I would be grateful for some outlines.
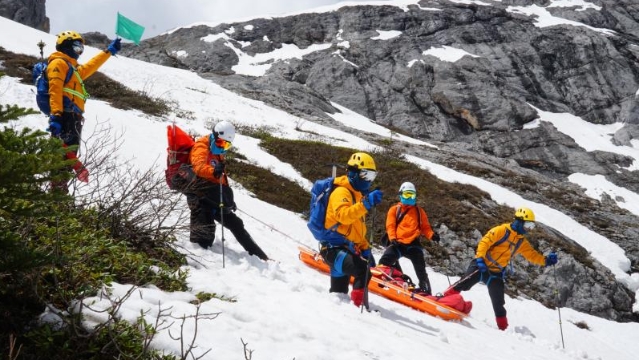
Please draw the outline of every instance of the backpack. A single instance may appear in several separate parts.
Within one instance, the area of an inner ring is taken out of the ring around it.
[[[337,223],[329,229],[325,228],[325,221],[328,202],[330,195],[334,189],[334,177],[330,177],[315,181],[311,191],[311,197],[309,213],[309,218],[307,226],[313,235],[315,239],[323,243],[328,243],[335,246],[341,246],[347,241],[343,235],[338,233],[336,230],[340,224]]]
[[[167,156],[167,168],[165,171],[166,180],[168,187],[172,190],[183,192],[188,189],[191,184],[195,181],[196,177],[194,172],[190,164],[190,152],[195,143],[194,138],[174,124],[167,126],[167,137],[168,141]]]
[[[47,73],[48,60],[35,63],[32,73],[32,78],[33,82],[36,87],[36,102],[40,111],[46,115],[50,115],[51,110],[50,107],[49,84]],[[68,66],[68,71],[65,77],[64,84],[68,83],[75,70],[71,63],[65,60]]]

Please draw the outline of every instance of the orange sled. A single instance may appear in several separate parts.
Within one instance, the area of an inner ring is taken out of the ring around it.
[[[372,272],[374,275],[371,280],[368,287],[369,291],[376,294],[433,316],[439,317],[445,320],[461,320],[468,316],[467,314],[437,302],[437,301],[421,295],[416,294],[397,285],[377,277],[373,267]],[[318,252],[306,247],[300,247],[300,260],[310,267],[325,273],[329,273],[330,269]]]

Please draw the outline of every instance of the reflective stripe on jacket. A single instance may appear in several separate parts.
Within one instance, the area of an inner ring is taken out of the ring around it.
[[[68,63],[75,67],[80,78],[84,80],[94,74],[98,69],[102,65],[108,60],[111,55],[109,51],[101,51],[86,63],[79,66],[76,60],[61,52],[54,52],[48,57],[47,75],[49,83],[49,89],[51,114],[60,116],[64,111],[63,96],[68,98],[82,114],[84,112],[85,100],[83,97],[68,93],[63,91],[65,87],[73,90],[79,93],[83,92],[82,85],[75,75],[72,75],[69,81],[65,85],[64,81],[69,69]]]
[[[530,262],[541,266],[545,266],[545,257],[534,249],[523,235],[519,234],[511,228],[510,224],[506,223],[490,229],[478,243],[476,254],[476,258],[483,258],[486,264],[491,272],[500,272],[508,265],[512,258],[517,254],[521,255]],[[508,237],[504,239],[507,232],[509,232]]]
[[[354,243],[362,251],[368,249],[370,246],[366,238],[365,216],[367,211],[362,201],[362,193],[353,189],[346,175],[334,179],[335,188],[330,195],[327,206],[325,225],[327,229],[338,223],[340,224],[336,231],[346,237],[346,239]]]

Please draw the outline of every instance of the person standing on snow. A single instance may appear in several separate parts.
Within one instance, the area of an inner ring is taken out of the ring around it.
[[[335,239],[324,241],[320,240],[321,246],[320,253],[330,267],[331,285],[328,291],[347,294],[351,276],[355,277],[351,294],[351,299],[355,306],[367,305],[364,298],[364,289],[366,285],[366,279],[370,279],[369,260],[374,267],[375,261],[371,253],[371,246],[366,238],[365,215],[381,202],[383,194],[380,190],[368,191],[377,174],[375,162],[371,156],[363,152],[353,153],[348,162],[348,174],[334,179],[334,188],[329,197],[326,211],[325,228],[329,229],[337,226],[335,231],[338,235]]]
[[[388,267],[393,267],[400,257],[406,257],[412,262],[418,279],[418,289],[413,290],[424,295],[431,295],[432,291],[426,268],[424,257],[424,249],[420,241],[422,235],[431,241],[440,242],[440,236],[432,230],[426,213],[424,209],[416,205],[417,192],[414,184],[405,181],[399,188],[399,202],[391,207],[388,211],[386,221],[386,230],[390,244],[386,249],[378,264]],[[387,269],[389,276],[391,269]]]
[[[524,235],[535,228],[535,216],[531,209],[521,207],[515,211],[515,220],[511,223],[502,224],[491,229],[485,234],[478,244],[475,257],[471,262],[464,277],[446,291],[443,295],[457,294],[461,291],[469,290],[480,281],[486,284],[493,307],[497,325],[500,330],[504,330],[508,327],[507,314],[505,307],[504,282],[507,267],[511,260],[516,254],[520,254],[530,262],[542,266],[548,266],[555,265],[558,260],[557,253],[551,252],[548,256],[544,256],[533,248]]]
[[[212,246],[215,237],[216,221],[229,229],[240,244],[250,255],[254,255],[263,260],[268,260],[268,256],[264,252],[255,242],[245,228],[243,222],[234,212],[236,208],[232,190],[229,186],[227,176],[225,172],[225,154],[232,145],[235,135],[235,128],[229,121],[222,121],[216,124],[211,134],[197,139],[190,153],[190,162],[196,178],[186,193],[187,203],[191,211],[190,222],[190,241],[198,244],[205,249]],[[220,207],[220,191],[222,192],[224,206]]]
[[[53,137],[61,138],[65,147],[80,145],[82,128],[84,123],[83,117],[85,102],[89,96],[85,89],[83,81],[95,73],[111,56],[116,54],[121,48],[120,37],[113,40],[104,51],[100,52],[83,65],[79,65],[77,61],[84,50],[84,41],[81,35],[74,31],[64,31],[57,35],[56,51],[48,57],[47,75],[49,84],[49,103],[51,111],[48,130]],[[78,179],[83,182],[88,182],[89,172],[77,158],[77,149],[66,154],[66,159],[75,159],[76,163],[72,165]],[[67,182],[52,184],[52,188],[68,192]],[[72,67],[73,74],[65,84],[65,81],[70,67]]]

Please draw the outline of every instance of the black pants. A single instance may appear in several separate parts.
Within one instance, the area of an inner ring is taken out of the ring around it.
[[[212,246],[215,237],[216,221],[222,224],[225,228],[229,229],[240,244],[250,255],[254,255],[263,260],[268,260],[268,256],[263,251],[255,242],[245,228],[242,221],[234,212],[226,211],[222,215],[219,208],[219,202],[214,201],[205,197],[200,197],[194,194],[186,194],[187,198],[187,203],[191,211],[190,236],[190,241],[196,243],[205,248]]]
[[[423,248],[418,238],[409,244],[403,244],[395,242],[387,247],[379,262],[380,265],[395,267],[398,267],[398,263],[399,258],[404,257],[408,258],[412,263],[418,279],[418,287],[430,293],[432,293],[431,285],[426,270],[426,266],[424,258]]]
[[[55,137],[61,139],[66,146],[80,145],[82,127],[83,129],[84,119],[82,114],[73,112],[63,112],[61,119],[61,133]],[[52,190],[58,190],[68,194],[68,183],[65,181],[57,181],[50,184]],[[65,160],[77,157],[77,148],[76,150],[70,151],[65,155]],[[62,171],[72,172],[74,170],[70,167]]]
[[[460,282],[453,287],[456,291],[466,291],[472,288],[476,284],[481,281],[486,283],[493,308],[495,316],[498,317],[506,316],[505,301],[505,290],[503,276],[501,272],[474,272],[479,269],[476,264],[476,259],[473,259],[470,264],[464,276]]]
[[[69,146],[76,145],[80,144],[82,130],[84,122],[84,118],[81,114],[72,112],[65,112],[62,114],[61,127],[62,125],[61,133],[58,137],[63,141],[65,145]]]
[[[320,253],[331,269],[331,286],[328,292],[348,293],[349,285],[351,276],[354,277],[353,289],[363,289],[367,278],[369,281],[371,277],[368,264],[366,260],[352,253],[347,249],[343,247],[322,247]]]

